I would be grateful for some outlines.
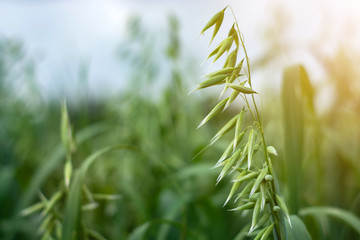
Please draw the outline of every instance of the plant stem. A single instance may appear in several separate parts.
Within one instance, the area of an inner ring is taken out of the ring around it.
[[[261,134],[263,148],[266,165],[269,167],[269,173],[273,176],[275,176],[269,156],[267,151],[267,147],[261,120],[258,108],[255,99],[254,94],[250,94],[252,95],[252,100],[256,113],[256,119],[251,109],[248,101],[245,96],[245,101],[248,108],[255,122]],[[232,14],[234,18],[236,27],[238,31],[238,36],[241,42],[242,48],[244,52],[246,61],[247,69],[246,73],[247,75],[250,88],[252,88],[251,76],[251,72],[248,54],[244,43],[244,39],[242,35],[235,15],[233,10],[231,6],[227,6],[231,9]],[[279,215],[280,224],[276,219],[272,219],[277,216],[272,216],[271,221],[275,223],[275,227],[276,231],[274,231],[275,239],[279,238],[281,240],[286,238],[285,228],[279,225],[284,225],[284,221],[283,216]],[[271,182],[271,186],[270,190],[271,198],[274,201],[272,205],[278,205],[276,201],[276,195],[279,191],[275,183],[275,178]]]

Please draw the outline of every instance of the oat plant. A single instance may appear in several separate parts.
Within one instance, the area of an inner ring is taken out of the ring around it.
[[[277,154],[275,148],[267,145],[265,140],[262,121],[255,98],[257,92],[253,89],[249,59],[244,42],[244,38],[240,30],[232,7],[228,6],[214,15],[201,31],[203,33],[213,27],[212,42],[222,25],[226,9],[230,10],[234,20],[226,38],[208,55],[207,59],[213,58],[213,62],[218,61],[222,56],[227,55],[225,62],[222,68],[205,76],[205,80],[200,83],[195,90],[216,86],[223,86],[219,102],[210,112],[199,125],[199,128],[213,117],[222,113],[237,99],[242,100],[243,106],[239,113],[237,114],[221,128],[211,140],[209,146],[213,144],[222,137],[229,132],[233,131],[233,138],[214,167],[223,167],[218,177],[217,183],[227,175],[232,177],[232,187],[224,205],[233,200],[238,206],[230,210],[251,212],[252,217],[247,230],[249,236],[254,235],[256,240],[266,239],[272,234],[274,239],[287,239],[286,220],[291,227],[291,222],[287,208],[281,196],[270,156]],[[247,114],[252,120],[250,124],[244,124]]]
[[[87,157],[78,168],[73,168],[73,154],[76,150],[76,144],[69,118],[65,101],[62,106],[61,133],[61,140],[66,152],[66,160],[63,170],[63,181],[61,181],[58,188],[52,196],[48,198],[45,193],[39,192],[40,201],[29,207],[22,210],[19,214],[24,217],[40,211],[41,221],[38,232],[42,240],[51,240],[92,239],[104,240],[107,239],[87,224],[84,216],[85,212],[93,211],[99,207],[99,201],[117,200],[121,195],[109,194],[93,193],[85,183],[85,174],[92,163],[100,156],[112,150],[118,149],[131,148],[130,146],[122,145],[111,147],[106,147],[99,150]]]

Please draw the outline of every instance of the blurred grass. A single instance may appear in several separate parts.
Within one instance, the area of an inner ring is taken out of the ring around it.
[[[214,187],[218,170],[209,170],[221,153],[219,149],[211,148],[194,158],[197,153],[206,146],[208,140],[223,123],[216,119],[202,129],[195,130],[202,117],[217,101],[210,96],[188,96],[187,92],[194,83],[189,81],[201,74],[185,71],[183,62],[192,60],[184,59],[181,41],[178,35],[179,24],[175,17],[170,17],[166,39],[162,38],[159,44],[156,33],[149,33],[138,17],[129,21],[129,39],[122,43],[118,54],[122,64],[133,66],[127,89],[117,96],[92,100],[86,92],[69,104],[69,114],[77,137],[78,149],[73,158],[76,169],[82,165],[87,156],[106,146],[126,144],[138,147],[143,153],[120,151],[105,155],[104,160],[89,168],[84,180],[91,190],[97,193],[120,194],[122,198],[116,201],[103,201],[95,211],[82,214],[82,220],[109,239],[233,239],[248,222],[249,218],[229,212],[221,206],[231,186],[221,183]],[[344,65],[339,65],[337,61],[325,60],[331,81],[326,83],[335,89],[334,104],[325,111],[317,111],[314,102],[321,90],[306,76],[304,67],[295,67],[295,73],[285,72],[282,98],[274,94],[275,102],[265,102],[263,107],[269,144],[276,146],[280,154],[275,165],[284,189],[289,189],[284,193],[292,215],[300,212],[313,239],[358,239],[358,233],[351,229],[351,224],[343,224],[323,216],[309,216],[309,206],[330,206],[348,210],[357,220],[360,213],[360,164],[359,91],[357,66],[350,57],[338,52],[343,59]],[[60,104],[54,100],[45,101],[34,83],[36,66],[21,42],[8,39],[0,39],[0,239],[39,239],[38,228],[42,217],[35,214],[28,217],[19,217],[19,211],[37,201],[37,194],[40,190],[46,197],[55,193],[63,176],[62,165],[66,154],[60,145]],[[159,68],[158,59],[166,63],[166,69]],[[83,73],[80,81],[86,82],[87,74]],[[282,113],[282,117],[270,117]],[[19,82],[23,86],[19,92]],[[314,213],[322,209],[312,209]],[[72,212],[70,207],[65,214]]]

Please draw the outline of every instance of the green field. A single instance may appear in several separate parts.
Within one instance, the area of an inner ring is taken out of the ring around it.
[[[168,27],[165,34],[159,37],[147,30],[140,18],[131,18],[128,22],[127,38],[118,53],[119,63],[131,67],[126,87],[116,95],[93,97],[86,86],[88,69],[79,69],[79,78],[74,86],[77,96],[68,99],[48,98],[43,96],[35,80],[37,76],[36,65],[23,42],[6,37],[0,38],[0,239],[12,240],[51,239],[130,239],[198,239],[202,240],[253,239],[263,229],[256,227],[250,236],[247,232],[264,218],[263,226],[270,227],[268,239],[312,239],[317,240],[360,239],[360,99],[359,70],[356,57],[347,55],[341,48],[333,59],[324,59],[326,82],[321,85],[309,77],[306,64],[289,66],[284,63],[280,87],[276,89],[252,89],[251,82],[267,81],[255,77],[251,80],[249,59],[241,45],[241,36],[235,27],[222,25],[221,29],[230,30],[231,46],[218,56],[219,48],[208,62],[219,56],[218,62],[223,65],[229,52],[224,52],[239,43],[239,55],[233,64],[225,65],[220,78],[214,79],[219,73],[200,79],[201,66],[189,69],[183,66],[193,65],[179,36],[179,21],[173,16],[168,18]],[[246,167],[234,164],[223,170],[227,165],[226,161],[213,168],[232,140],[247,148],[239,150],[239,156],[244,156]],[[239,185],[228,203],[223,206],[234,184],[233,180],[252,173],[257,185],[248,198],[240,197],[241,203],[233,201],[246,185]],[[229,132],[216,135],[220,129],[243,110],[243,117],[235,122]],[[217,105],[222,99],[230,98],[232,91],[238,91],[231,105],[223,112],[225,103]],[[231,85],[227,80],[233,73],[245,82]],[[215,86],[211,92],[207,87],[225,83],[227,92],[218,100],[223,87]],[[214,107],[217,111],[198,129],[200,123]],[[162,44],[161,53],[153,53],[149,47],[158,44]],[[252,66],[253,71],[269,63],[265,56],[262,63]],[[324,89],[332,89],[330,98],[321,98]],[[210,41],[212,35],[210,27],[202,37]],[[254,212],[260,203],[265,206],[257,216]],[[242,211],[229,211],[245,205],[252,206]],[[288,226],[286,204],[293,228]],[[221,135],[214,144],[208,145],[212,138]],[[261,199],[267,188],[270,196]],[[218,45],[213,43],[209,49],[209,53]],[[218,15],[211,27],[220,20]],[[325,109],[322,102],[330,101]],[[241,136],[241,123],[245,132]],[[198,86],[199,90],[188,94]],[[276,44],[277,39],[268,39]],[[225,14],[231,14],[228,8]]]

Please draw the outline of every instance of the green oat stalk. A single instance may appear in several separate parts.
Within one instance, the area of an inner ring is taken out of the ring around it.
[[[251,73],[249,59],[244,42],[244,38],[240,31],[235,15],[231,7],[228,6],[219,12],[206,24],[201,33],[203,33],[213,26],[215,26],[211,42],[218,32],[223,20],[226,9],[230,9],[234,18],[234,22],[228,33],[228,36],[211,52],[207,58],[214,57],[213,62],[218,61],[220,57],[229,52],[223,67],[205,76],[207,79],[198,85],[196,90],[210,87],[222,85],[223,89],[221,93],[219,102],[198,126],[201,127],[215,116],[224,111],[240,96],[243,100],[244,106],[242,110],[223,126],[211,140],[209,146],[213,144],[228,132],[234,131],[234,137],[218,161],[214,166],[223,168],[216,182],[221,181],[227,175],[233,175],[233,184],[224,206],[237,194],[236,201],[239,205],[231,210],[233,211],[252,210],[252,219],[248,234],[251,234],[255,229],[259,229],[256,239],[266,240],[272,232],[273,238],[282,240],[287,239],[285,224],[285,216],[288,220],[291,227],[291,224],[288,211],[284,201],[280,196],[277,182],[269,155],[277,155],[275,148],[266,145],[263,128],[263,125],[255,99],[255,94],[259,94],[252,87]],[[244,127],[244,117],[245,113],[249,113],[252,117],[253,123]],[[231,91],[230,96],[221,100],[222,96],[227,91]],[[255,155],[261,159],[261,164],[255,164]],[[230,51],[234,45],[235,50]],[[282,211],[275,211],[272,209],[278,209]],[[238,64],[237,59],[242,59]],[[245,56],[240,58],[241,53]],[[247,134],[247,138],[243,137]]]

